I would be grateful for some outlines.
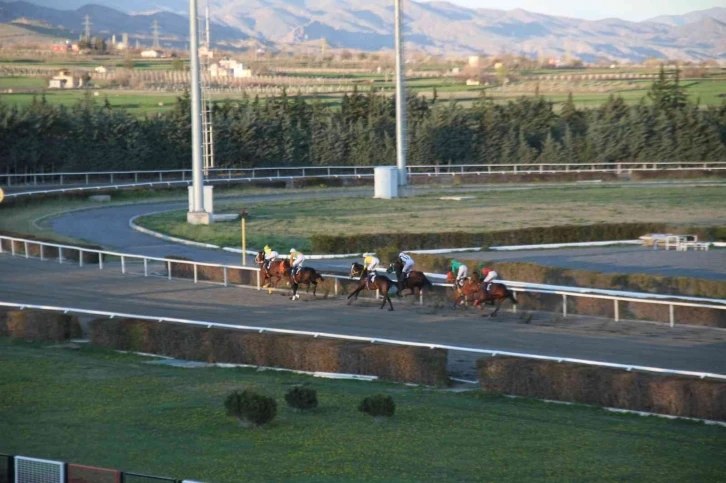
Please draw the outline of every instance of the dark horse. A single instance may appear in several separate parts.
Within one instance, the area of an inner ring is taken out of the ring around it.
[[[292,273],[292,265],[289,259],[285,259],[282,263],[282,267],[289,276],[293,292],[291,300],[299,299],[300,298],[297,291],[300,284],[306,284],[306,293],[308,292],[311,284],[313,285],[313,295],[316,296],[316,292],[318,280],[322,281],[324,280],[322,276],[316,272],[315,268],[301,267],[299,271],[294,275]]]
[[[398,296],[400,297],[405,289],[411,289],[411,294],[414,295],[418,292],[420,294],[423,288],[428,288],[430,291],[433,287],[432,283],[428,280],[424,273],[420,271],[411,271],[408,277],[404,278],[403,273],[403,264],[400,258],[397,257],[394,262],[390,264],[387,273],[395,272],[397,279]]]
[[[488,316],[493,317],[496,315],[500,308],[502,301],[509,299],[514,304],[518,303],[513,292],[504,285],[499,283],[492,283],[489,291],[486,291],[484,284],[478,280],[470,280],[464,282],[463,287],[456,287],[456,302],[462,303],[472,300],[477,308],[482,309],[482,302],[494,302],[496,306],[495,310]],[[451,282],[456,283],[455,278],[452,272],[447,272],[447,282]]]
[[[270,283],[273,277],[276,279],[274,284],[275,288],[279,282],[285,275],[285,271],[283,267],[283,261],[279,260],[272,260],[270,263],[269,269],[264,269],[265,261],[265,255],[263,251],[259,251],[256,256],[255,262],[259,267],[264,275],[262,281],[263,286],[267,285],[269,279]]]
[[[364,289],[374,291],[378,290],[383,297],[383,301],[380,309],[384,308],[386,301],[388,301],[390,307],[389,311],[394,311],[389,294],[390,288],[396,284],[387,277],[382,275],[377,275],[372,283],[368,281],[368,271],[364,266],[358,263],[353,263],[349,275],[352,278],[360,275],[360,284],[348,297],[348,304],[352,303],[352,296],[356,300],[359,293]]]

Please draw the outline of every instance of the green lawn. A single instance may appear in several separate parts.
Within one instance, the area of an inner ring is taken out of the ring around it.
[[[311,250],[310,236],[316,233],[343,235],[363,233],[467,231],[474,232],[571,224],[578,225],[601,223],[650,221],[705,226],[726,225],[726,205],[722,187],[700,187],[694,188],[662,187],[636,188],[605,186],[555,188],[545,187],[523,191],[517,189],[506,191],[470,191],[454,188],[409,199],[380,200],[369,198],[294,201],[270,203],[244,204],[252,215],[247,225],[248,246],[254,248],[270,244],[282,250],[293,246],[301,250]],[[225,246],[240,246],[240,227],[238,223],[220,223],[208,226],[194,226],[187,224],[185,210],[142,217],[136,221],[145,227],[180,237]],[[217,212],[239,213],[242,204],[218,202],[214,205]],[[442,201],[439,197],[452,195],[475,197],[464,201]]]
[[[0,77],[0,89],[38,89],[47,86],[47,80],[40,78],[16,77]]]
[[[89,89],[93,93],[98,92],[98,96],[93,96],[100,105],[107,98],[112,107],[126,110],[130,113],[137,116],[149,115],[170,110],[176,102],[176,98],[182,93],[159,93],[133,92],[98,89]],[[83,99],[88,91],[81,89],[75,90],[48,90],[44,91],[47,102],[69,106],[74,104]],[[3,101],[9,104],[29,105],[33,99],[41,97],[41,92],[34,93],[23,93],[3,94]]]
[[[0,435],[0,452],[214,483],[289,481],[301,482],[376,481],[403,482],[443,481],[552,482],[568,481],[721,482],[726,471],[726,428],[691,422],[615,414],[598,409],[487,395],[478,391],[459,393],[384,383],[325,380],[285,373],[221,368],[184,369],[147,364],[147,359],[84,346],[75,350],[0,340]],[[238,388],[251,388],[276,398],[279,413],[271,425],[257,430],[243,429],[223,412],[224,395]],[[392,395],[397,405],[396,416],[379,425],[355,409],[361,398],[378,392]],[[318,391],[319,408],[308,414],[293,413],[285,406],[283,395],[291,386],[305,382]]]

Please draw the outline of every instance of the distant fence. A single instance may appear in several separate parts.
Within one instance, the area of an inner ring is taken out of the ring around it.
[[[63,462],[61,461],[3,454],[0,454],[0,483],[159,483],[163,482],[172,483],[201,483],[190,480],[181,480],[172,478],[153,476],[130,472]]]
[[[509,175],[532,174],[595,173],[619,173],[696,170],[717,171],[726,170],[726,160],[713,162],[589,163],[480,164],[440,165],[407,165],[408,178],[419,177],[469,175]],[[102,171],[74,172],[26,173],[10,173],[0,174],[0,186],[37,186],[41,185],[86,186],[88,190],[142,186],[189,184],[192,178],[190,169],[172,170]],[[236,168],[211,168],[206,178],[210,182],[220,181],[287,180],[309,178],[372,178],[375,166],[305,166],[293,167],[280,167]],[[10,194],[6,197],[17,197],[43,193],[67,191],[71,188]]]

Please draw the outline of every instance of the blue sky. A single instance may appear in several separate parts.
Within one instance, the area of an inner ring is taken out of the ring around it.
[[[520,8],[534,12],[562,16],[569,16],[578,18],[595,19],[614,17],[635,21],[640,21],[660,15],[684,14],[691,11],[726,6],[726,0],[580,0],[576,1],[568,0],[509,0],[505,2],[493,0],[448,0],[454,3],[473,8],[511,9]]]

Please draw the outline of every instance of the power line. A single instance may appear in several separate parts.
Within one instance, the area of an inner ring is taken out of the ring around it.
[[[152,48],[156,49],[160,49],[159,34],[159,25],[157,20],[154,20],[152,27],[153,37],[153,46]]]

